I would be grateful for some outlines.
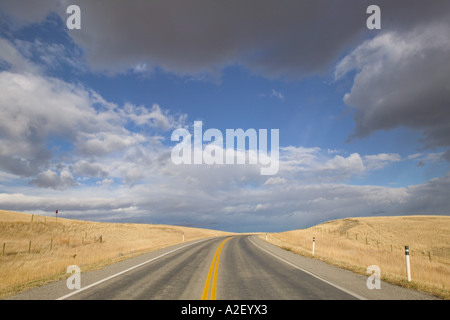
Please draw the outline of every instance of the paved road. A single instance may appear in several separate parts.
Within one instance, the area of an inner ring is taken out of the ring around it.
[[[302,257],[274,246],[255,236],[239,235],[230,237],[220,237],[186,243],[138,257],[93,272],[81,273],[81,290],[68,290],[65,280],[25,292],[12,299],[86,299],[181,300],[215,299],[220,300],[278,300],[323,299],[345,300],[356,299],[428,299],[432,297],[417,292],[390,285],[383,282],[380,290],[369,290],[366,285],[367,276],[359,275],[330,266],[318,260]]]
[[[249,237],[235,237],[228,242],[226,248],[222,254],[220,264],[220,273],[218,279],[218,288],[217,299],[267,299],[272,300],[281,299],[285,300],[312,299],[355,299],[356,297],[329,284],[301,270],[296,267],[272,256],[261,247],[257,246],[257,239],[253,239],[253,243]]]

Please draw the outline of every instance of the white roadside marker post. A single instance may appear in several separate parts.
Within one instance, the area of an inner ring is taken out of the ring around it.
[[[409,246],[405,246],[405,251],[406,267],[407,279],[409,283],[411,280],[410,265],[409,250]]]
[[[313,237],[312,250],[312,254],[314,257],[315,243],[315,237]]]

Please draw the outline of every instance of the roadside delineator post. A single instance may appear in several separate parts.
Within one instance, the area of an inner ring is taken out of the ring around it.
[[[406,267],[407,279],[409,283],[411,280],[410,265],[409,250],[409,246],[405,246],[405,251]]]
[[[315,237],[313,237],[312,250],[312,254],[314,257],[315,243]]]

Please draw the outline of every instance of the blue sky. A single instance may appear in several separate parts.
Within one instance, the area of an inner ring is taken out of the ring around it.
[[[450,6],[444,3],[412,1],[405,10],[405,1],[378,1],[382,14],[382,29],[369,31],[366,26],[368,1],[341,1],[337,6],[328,1],[306,1],[290,2],[260,1],[247,3],[191,1],[190,5],[177,1],[139,3],[131,1],[98,2],[74,1],[81,9],[81,30],[68,30],[67,25],[66,1],[21,2],[4,0],[0,2],[1,27],[0,32],[0,112],[3,120],[0,129],[0,209],[52,215],[57,208],[61,215],[77,219],[175,224],[235,231],[278,231],[305,227],[328,220],[353,216],[413,214],[449,214],[450,109],[450,32]],[[193,122],[201,120],[205,129],[279,129],[280,149],[279,170],[275,176],[261,176],[256,165],[174,165],[169,158],[175,143],[169,139],[176,128],[192,129]]]

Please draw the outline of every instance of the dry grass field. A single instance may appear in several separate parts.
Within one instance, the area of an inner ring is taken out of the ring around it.
[[[97,269],[109,264],[140,254],[183,242],[183,232],[185,241],[230,234],[220,231],[163,225],[91,222],[41,216],[0,210],[0,298],[4,299],[22,290],[67,277],[66,268],[70,265],[78,265],[84,271]],[[312,256],[312,238],[315,237],[315,258],[365,275],[369,265],[376,265],[380,267],[383,280],[403,286],[425,291],[445,299],[450,299],[450,216],[397,216],[391,217],[350,218],[326,222],[310,228],[279,233],[269,234],[268,241],[293,252],[307,256]],[[404,246],[409,245],[410,252],[412,282],[407,282],[406,277]]]
[[[450,299],[450,216],[396,216],[392,217],[379,217],[349,218],[326,222],[310,228],[272,234],[268,234],[268,241],[283,248],[302,255],[312,257],[312,240],[315,236],[314,257],[334,265],[359,273],[368,275],[366,271],[368,266],[375,265],[380,267],[382,280],[403,286],[427,292],[444,299]],[[411,283],[406,280],[405,245],[409,246],[411,273]],[[264,240],[266,235],[261,235]]]
[[[94,270],[104,266],[136,255],[155,250],[182,242],[184,232],[184,241],[189,241],[202,238],[230,234],[219,231],[176,226],[122,223],[107,223],[80,221],[51,217],[4,211],[0,211],[0,298],[4,299],[22,290],[67,277],[66,268],[70,265],[78,265],[82,271]]]

